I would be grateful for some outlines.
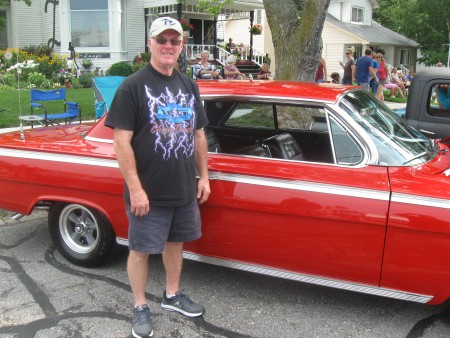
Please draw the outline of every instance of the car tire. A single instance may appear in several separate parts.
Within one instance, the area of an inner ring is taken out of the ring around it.
[[[50,234],[60,253],[69,261],[77,265],[88,267],[94,267],[103,264],[108,260],[115,245],[115,236],[110,223],[106,217],[99,211],[79,204],[61,203],[55,203],[50,208],[48,218],[48,222]]]

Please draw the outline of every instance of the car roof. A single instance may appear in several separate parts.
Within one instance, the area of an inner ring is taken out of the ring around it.
[[[260,80],[201,80],[196,82],[199,87],[201,96],[204,98],[216,96],[226,98],[227,94],[234,97],[267,97],[291,99],[322,101],[322,102],[335,103],[342,94],[347,91],[356,87],[332,84],[324,83],[285,81],[273,80],[274,81]]]
[[[450,69],[449,69],[445,67],[431,67],[433,68],[429,68],[418,71],[417,72],[414,76],[416,78],[421,81],[423,81],[427,82],[431,80],[450,80]]]

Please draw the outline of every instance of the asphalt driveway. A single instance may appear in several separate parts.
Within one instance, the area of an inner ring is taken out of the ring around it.
[[[150,279],[147,295],[153,315],[155,337],[381,337],[450,337],[450,302],[438,306],[431,306],[355,293],[279,279],[218,267],[196,262],[186,261],[183,276],[183,290],[206,307],[206,312],[203,317],[191,319],[162,310],[159,305],[164,284],[163,268],[160,256],[153,256],[150,262]],[[85,269],[70,264],[55,250],[47,230],[46,211],[40,211],[16,221],[9,220],[10,214],[0,210],[0,338],[13,337],[130,337],[130,323],[132,298],[126,274],[126,248],[120,250],[111,264],[95,269]]]

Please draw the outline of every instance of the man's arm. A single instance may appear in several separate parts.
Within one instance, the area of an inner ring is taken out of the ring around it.
[[[371,67],[369,67],[369,71],[370,73],[377,83],[379,82],[379,80],[376,74],[375,68]]]
[[[195,133],[195,146],[196,164],[200,177],[198,183],[197,199],[199,204],[203,203],[208,199],[210,192],[209,180],[208,175],[208,166],[207,160],[208,156],[207,149],[207,142],[204,130],[199,128]]]
[[[144,216],[148,214],[150,207],[148,197],[146,193],[143,189],[137,173],[135,157],[134,152],[131,146],[131,140],[134,132],[115,128],[114,131],[114,149],[116,154],[119,167],[130,192],[131,213],[137,216]]]

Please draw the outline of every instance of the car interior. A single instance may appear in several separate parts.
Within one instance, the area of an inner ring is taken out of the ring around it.
[[[324,107],[260,102],[243,102],[220,100],[204,101],[209,123],[206,131],[209,151],[215,153],[254,156],[299,161],[305,161],[325,163],[335,163],[335,155],[339,164],[343,164],[361,162],[361,149],[355,149],[355,143],[342,128],[335,123],[328,123]],[[345,143],[345,147],[339,144],[332,145],[333,139]],[[349,149],[358,155],[348,155]],[[353,142],[353,146],[347,146]]]

